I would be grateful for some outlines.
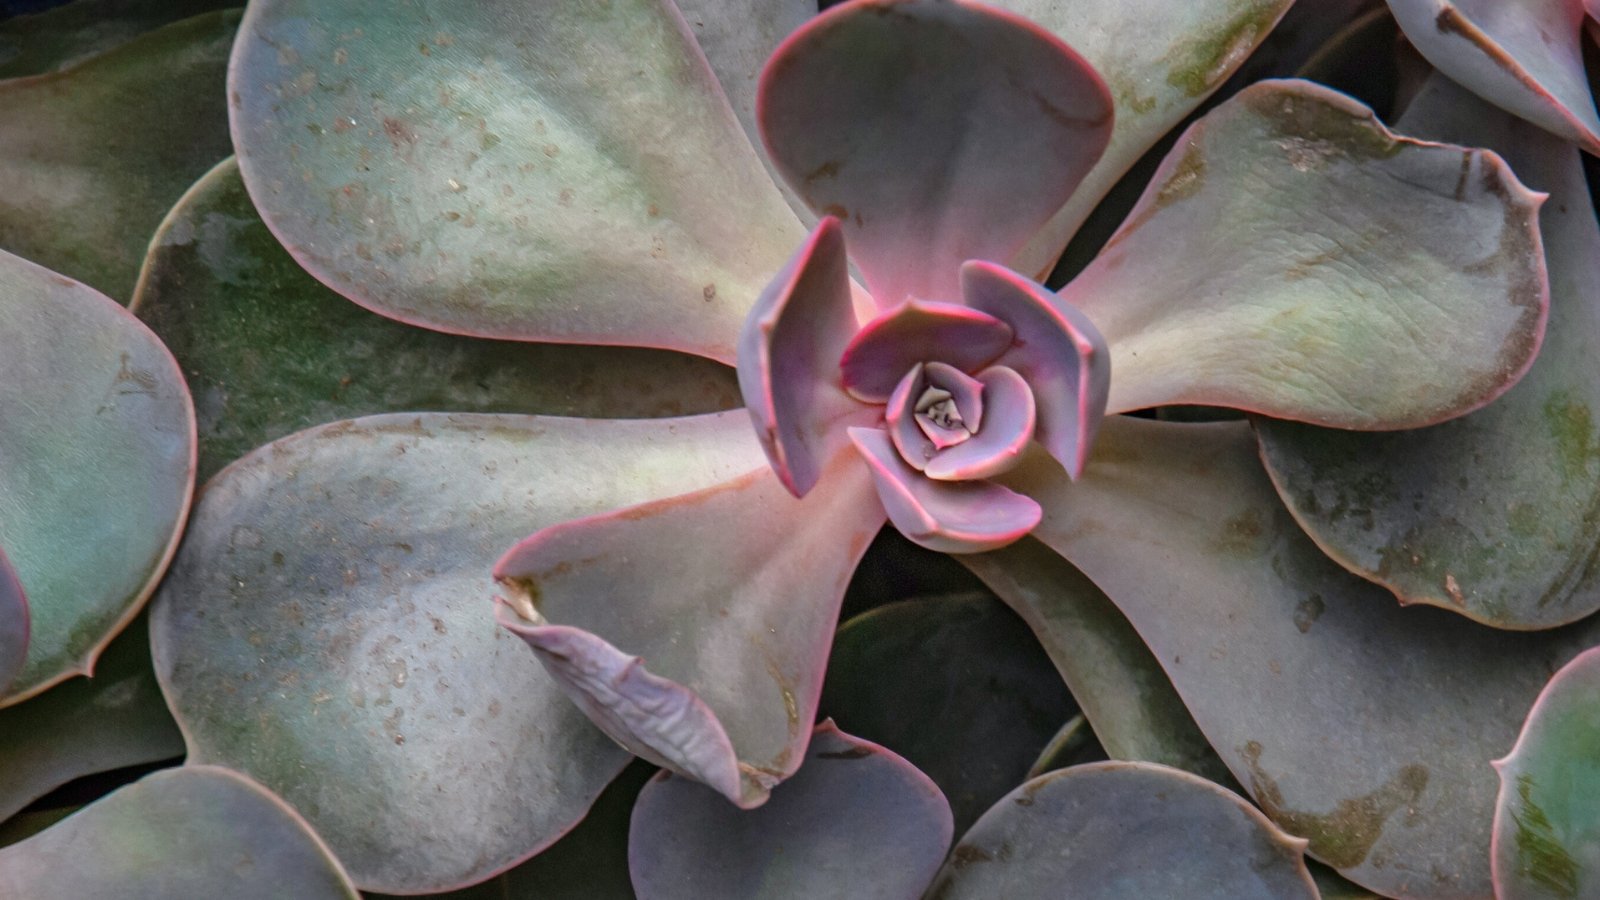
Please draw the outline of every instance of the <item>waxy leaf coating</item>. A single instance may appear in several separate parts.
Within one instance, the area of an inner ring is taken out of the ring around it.
[[[1600,891],[1600,647],[1586,651],[1558,671],[1540,694],[1510,755],[1495,764],[1501,783],[1494,821],[1493,868],[1496,897],[1500,900],[1565,900],[1592,896]]]
[[[1033,778],[1000,800],[961,838],[928,894],[929,900],[985,900],[1002,897],[1070,897],[1083,900],[1138,900],[1173,897],[1213,900],[1314,900],[1318,896],[1304,862],[1305,841],[1288,835],[1234,793],[1186,772],[1148,763],[1104,762],[1063,769]]]
[[[517,0],[398,6],[385,0],[329,4],[306,0],[266,0],[250,5],[230,67],[232,127],[244,180],[264,219],[300,263],[326,285],[381,314],[446,331],[496,338],[667,347],[733,362],[735,337],[749,304],[800,238],[799,224],[759,161],[680,14],[665,0],[556,0],[531,4]]]
[[[1593,360],[1600,349],[1600,238],[1577,148],[1480,100],[1437,74],[1409,106],[1401,126],[1426,136],[1491,147],[1502,152],[1528,184],[1551,192],[1540,213],[1552,289],[1550,324],[1542,350],[1525,378],[1498,400],[1468,416],[1421,430],[1383,434],[1357,434],[1265,419],[1256,422],[1263,456],[1280,494],[1296,518],[1329,555],[1356,573],[1392,589],[1403,603],[1429,603],[1502,628],[1551,628],[1600,610],[1594,558],[1600,550],[1600,429],[1592,412],[1600,407],[1600,384],[1592,375]]]
[[[744,811],[731,806],[706,786],[664,771],[644,787],[634,808],[629,839],[629,868],[640,900],[698,900],[723,897],[745,900],[806,900],[818,897],[849,897],[864,900],[903,900],[919,896],[937,870],[953,835],[950,809],[938,787],[910,763],[885,748],[842,732],[828,720],[817,726],[796,776],[774,789],[771,799],[760,810]]]
[[[1344,428],[1391,429],[1426,425],[1475,409],[1503,393],[1531,364],[1543,333],[1548,297],[1537,218],[1541,196],[1524,188],[1497,155],[1396,136],[1346,96],[1303,81],[1266,81],[1241,91],[1181,136],[1129,218],[1092,264],[1060,293],[1093,321],[1110,344],[1114,373],[1108,406],[1114,412],[1178,403],[1225,406]]]
[[[228,764],[278,790],[323,833],[363,888],[414,893],[442,890],[481,880],[523,860],[570,829],[627,759],[573,707],[517,640],[493,624],[490,570],[497,555],[528,528],[718,481],[762,463],[743,412],[684,419],[609,421],[518,416],[394,414],[331,424],[276,441],[227,468],[209,483],[178,558],[151,612],[156,671],[188,743],[190,761]]]
[[[31,900],[122,900],[128,898],[267,900],[290,897],[300,900],[355,900],[359,895],[330,849],[293,809],[256,783],[237,773],[218,766],[188,766],[154,773],[103,798],[35,836],[0,850],[0,895]]]
[[[0,444],[0,542],[27,596],[32,621],[27,661],[0,704],[13,704],[73,675],[89,673],[100,650],[132,619],[167,566],[186,516],[194,484],[195,420],[190,396],[175,361],[151,331],[112,300],[82,284],[0,250]]]

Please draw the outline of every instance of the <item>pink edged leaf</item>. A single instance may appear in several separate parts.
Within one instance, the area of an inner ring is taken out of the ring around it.
[[[802,767],[791,779],[774,789],[768,804],[752,812],[731,807],[705,786],[664,771],[643,788],[634,809],[629,838],[629,868],[640,900],[698,900],[715,897],[779,900],[846,896],[863,900],[903,900],[919,896],[937,871],[952,838],[951,810],[939,788],[906,760],[879,745],[844,734],[829,720],[815,727]]]
[[[4,692],[23,668],[27,654],[30,624],[29,608],[25,594],[5,553],[0,549],[0,695]],[[5,819],[4,815],[0,813],[0,820]]]
[[[0,896],[23,898],[175,898],[230,898],[234,900],[272,900],[289,897],[311,900],[358,900],[359,894],[328,846],[295,810],[251,779],[223,767],[200,765],[158,771],[91,804],[44,831],[0,851]]]
[[[845,249],[838,221],[828,216],[821,223],[757,299],[738,338],[738,381],[757,435],[779,480],[797,497],[803,497],[818,481],[824,463],[842,443],[841,421],[878,415],[845,393],[838,361],[857,330]]]
[[[1114,125],[1108,147],[1065,204],[1018,254],[1006,261],[1015,269],[1044,278],[1081,224],[1136,161],[1195,109],[1248,59],[1291,7],[1293,0],[1115,0],[1064,3],[1059,0],[996,0],[996,5],[1033,20],[1072,46],[1105,79],[1114,102]],[[1295,10],[1332,6],[1331,0],[1306,1]]]
[[[1106,407],[1111,384],[1111,355],[1100,332],[1083,312],[1056,299],[1046,288],[1003,267],[983,262],[969,262],[962,267],[962,288],[966,304],[1008,322],[1015,332],[1013,345],[999,360],[1019,373],[1031,388],[1037,409],[1037,439],[1074,478],[1082,471]]]
[[[512,607],[527,623],[518,628],[565,689],[621,744],[682,773],[704,779],[740,808],[754,808],[801,764],[843,591],[860,557],[883,523],[883,512],[853,451],[840,448],[811,492],[797,501],[766,466],[700,490],[545,528],[513,547],[494,568]]]
[[[1590,897],[1600,892],[1600,727],[1600,651],[1600,646],[1582,653],[1553,676],[1532,707],[1516,745],[1507,757],[1494,763],[1501,782],[1495,813],[1492,866],[1496,897],[1500,900],[1535,900]]]
[[[1410,42],[1441,72],[1492,103],[1594,153],[1600,153],[1600,122],[1585,70],[1582,48],[1585,16],[1583,0],[1388,0],[1389,8]]]
[[[501,415],[390,414],[335,423],[282,438],[226,468],[208,484],[176,561],[151,610],[151,641],[157,676],[186,740],[190,762],[217,762],[245,772],[283,795],[325,835],[363,889],[401,893],[437,892],[484,880],[550,845],[575,824],[628,758],[574,707],[519,640],[492,622],[493,563],[504,548],[535,527],[696,489],[766,465],[742,410],[699,417],[624,421]]]
[[[926,392],[927,380],[924,375],[925,364],[917,363],[901,380],[887,402],[884,413],[886,432],[903,460],[920,472],[938,450],[927,428],[917,415],[916,407],[918,398]]]
[[[88,674],[101,650],[134,617],[159,580],[176,547],[194,489],[196,429],[192,400],[177,364],[156,336],[124,309],[94,289],[0,251],[0,462],[0,542],[27,597],[31,616],[27,659],[0,705],[14,704],[74,675]]]
[[[263,0],[248,8],[229,72],[233,135],[246,185],[269,226],[310,273],[352,300],[391,317],[449,332],[526,340],[659,346],[733,362],[735,339],[749,305],[800,238],[800,228],[741,129],[685,21],[666,0],[520,2],[497,0],[432,8],[366,0],[329,5],[311,0]]]
[[[1256,424],[1264,461],[1285,504],[1320,547],[1343,566],[1394,591],[1403,603],[1433,604],[1501,628],[1546,628],[1573,621],[1600,609],[1600,588],[1592,562],[1600,537],[1593,526],[1600,503],[1600,430],[1592,412],[1600,407],[1600,384],[1593,376],[1593,361],[1600,347],[1600,240],[1578,148],[1485,102],[1441,75],[1435,75],[1408,108],[1402,126],[1426,136],[1483,145],[1503,152],[1520,176],[1552,197],[1539,211],[1552,288],[1550,323],[1540,354],[1524,379],[1494,403],[1467,416],[1423,430],[1382,434],[1344,432],[1262,418]]]
[[[1554,667],[1600,641],[1600,620],[1589,619],[1564,629],[1522,634],[1491,630],[1440,609],[1397,607],[1387,592],[1341,569],[1306,538],[1282,505],[1256,459],[1255,442],[1246,423],[1180,424],[1114,417],[1107,420],[1084,478],[1073,484],[1042,453],[1004,479],[1039,499],[1047,514],[1033,534],[1076,565],[1118,605],[1165,669],[1193,718],[1242,785],[1280,827],[1310,840],[1309,853],[1386,897],[1445,898],[1489,896],[1490,823],[1497,783],[1489,763],[1509,748],[1526,710]]]
[[[1212,897],[1233,900],[1316,900],[1318,895],[1304,860],[1305,840],[1288,835],[1234,793],[1190,773],[1150,763],[1103,762],[1062,769],[1033,778],[996,803],[959,841],[927,896],[941,900],[986,900],[1001,897],[1071,897],[1075,900],[1125,900],[1129,898]]]
[[[903,377],[919,362],[941,362],[972,373],[998,358],[1012,343],[1014,334],[1011,326],[989,314],[960,304],[912,299],[866,323],[847,346],[839,361],[845,389],[863,402],[885,404]]]
[[[988,367],[977,378],[982,385],[988,413],[978,431],[968,440],[942,449],[928,462],[924,471],[928,478],[943,481],[961,481],[983,479],[1007,471],[1020,462],[1022,452],[1034,436],[1036,417],[1034,396],[1026,380],[1014,370],[1000,365]]]
[[[1543,334],[1549,296],[1537,215],[1543,196],[1525,189],[1494,153],[1397,137],[1350,98],[1307,81],[1264,81],[1247,88],[1190,128],[1178,141],[1127,221],[1088,268],[1061,295],[1086,313],[1110,344],[1116,372],[1108,407],[1114,412],[1181,403],[1231,407],[1342,428],[1377,430],[1421,427],[1476,409],[1506,391],[1531,364]]]
[[[1040,508],[1032,499],[994,483],[982,481],[948,482],[934,481],[905,462],[886,433],[879,429],[855,427],[849,429],[850,437],[871,470],[878,497],[890,521],[911,541],[935,551],[950,553],[976,553],[1004,546],[1027,534],[1040,519]]]
[[[813,210],[841,218],[855,259],[879,305],[887,309],[910,297],[947,301],[958,298],[957,267],[967,259],[1007,260],[1067,199],[1103,151],[1111,133],[1112,105],[1106,86],[1077,53],[1039,27],[1016,16],[963,0],[857,0],[837,6],[808,23],[778,47],[762,75],[757,118],[777,169]]]

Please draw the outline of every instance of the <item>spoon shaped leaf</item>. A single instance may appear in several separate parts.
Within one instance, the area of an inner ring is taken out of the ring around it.
[[[214,766],[194,766],[160,771],[111,794],[40,833],[0,851],[0,895],[33,900],[121,900],[127,898],[266,900],[290,897],[300,900],[356,900],[358,894],[329,848],[294,810],[255,782],[233,771]]]
[[[799,225],[756,155],[682,18],[668,0],[522,2],[518,0],[400,6],[381,0],[329,4],[306,0],[268,0],[250,5],[231,64],[232,127],[244,180],[269,226],[306,270],[350,299],[390,317],[451,332],[514,339],[668,347],[733,362],[735,337],[749,305],[802,237]]]
[[[190,760],[238,767],[281,793],[318,827],[364,889],[409,893],[444,890],[485,879],[546,847],[575,823],[627,757],[588,724],[520,644],[492,621],[494,558],[528,528],[714,482],[763,463],[743,411],[687,419],[612,421],[509,416],[420,414],[374,416],[325,426],[278,440],[234,464],[210,481],[178,559],[152,610],[152,642],[157,674],[187,740]]]
[[[174,550],[193,492],[196,445],[194,412],[188,390],[173,358],[150,330],[104,294],[0,250],[0,440],[0,541],[28,598],[31,618],[28,658],[0,705],[15,703],[73,675],[88,674],[101,650],[134,616],[162,574]]]

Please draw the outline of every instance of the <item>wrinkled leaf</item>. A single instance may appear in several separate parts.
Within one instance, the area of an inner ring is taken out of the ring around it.
[[[1318,895],[1303,860],[1305,841],[1287,835],[1237,795],[1191,773],[1147,763],[1105,762],[1064,769],[1031,779],[998,802],[959,841],[929,893],[928,900],[950,900],[1056,896],[1087,900],[1126,900],[1174,897],[1222,900],[1314,900]]]
[[[1583,0],[1388,0],[1390,8],[1411,43],[1440,71],[1496,105],[1592,152],[1600,152],[1600,123],[1585,71],[1582,51],[1584,14]]]
[[[545,345],[467,338],[411,327],[366,311],[321,285],[298,267],[257,216],[231,159],[218,166],[191,189],[158,230],[131,308],[167,342],[184,369],[198,402],[202,480],[255,447],[297,430],[341,418],[390,411],[508,412],[617,417],[694,414],[739,406],[740,397],[731,369],[700,358],[654,350]]]
[[[1116,118],[1110,144],[1069,200],[1011,262],[1012,267],[1032,276],[1048,272],[1063,248],[1110,189],[1148,148],[1203,102],[1264,40],[1291,5],[1293,0],[1187,0],[1178,4],[1162,0],[1099,0],[1093,3],[1070,0],[996,0],[998,6],[1015,11],[1054,32],[1088,60],[1110,88]]]
[[[114,640],[96,662],[92,678],[68,681],[24,703],[0,711],[0,821],[52,790],[82,776],[183,756],[185,745],[161,694],[153,672],[145,616],[140,616]]]
[[[1361,435],[1263,419],[1257,423],[1262,453],[1280,493],[1296,517],[1330,555],[1357,573],[1391,589],[1404,601],[1440,606],[1499,627],[1527,629],[1567,623],[1600,609],[1600,590],[1594,560],[1600,549],[1600,427],[1592,419],[1600,398],[1591,363],[1600,347],[1600,236],[1576,148],[1481,101],[1438,75],[1409,107],[1403,124],[1426,136],[1481,144],[1500,151],[1530,185],[1551,192],[1540,214],[1552,290],[1551,320],[1544,346],[1527,377],[1498,401],[1466,417],[1418,431]]]
[[[131,293],[150,235],[170,207],[197,178],[230,153],[223,88],[226,58],[241,16],[235,11],[219,11],[159,28],[64,72],[0,83],[0,171],[0,247],[88,284],[124,303]]]
[[[827,721],[816,727],[800,772],[775,790],[767,804],[755,811],[740,811],[704,785],[664,772],[647,784],[635,805],[629,839],[629,867],[640,900],[699,900],[712,897],[775,900],[846,896],[863,900],[897,900],[918,896],[936,871],[952,839],[951,812],[937,786],[907,761],[876,744],[847,735]]]
[[[1522,716],[1554,666],[1600,640],[1600,621],[1592,620],[1559,631],[1524,634],[1496,631],[1435,608],[1398,608],[1387,592],[1346,572],[1322,554],[1295,525],[1260,468],[1249,427],[1241,423],[1190,425],[1118,418],[1107,422],[1085,477],[1074,485],[1038,456],[1010,481],[1040,499],[1047,513],[1035,535],[1072,561],[1116,602],[1160,661],[1203,732],[1261,807],[1287,831],[1310,839],[1310,852],[1377,893],[1426,899],[1488,895],[1489,826],[1497,784],[1488,762],[1509,749]]]
[[[209,484],[178,558],[152,610],[152,642],[157,674],[187,739],[190,761],[228,763],[279,791],[324,833],[359,884],[378,891],[442,891],[489,877],[553,842],[578,820],[627,758],[589,725],[514,639],[493,624],[490,571],[495,557],[527,528],[706,484],[761,463],[746,416],[737,412],[687,419],[622,421],[442,414],[387,415],[336,423],[279,440],[227,468]]]
[[[163,770],[113,793],[33,837],[0,850],[0,895],[37,900],[120,900],[124,898],[228,898],[234,900],[357,898],[354,887],[326,845],[294,810],[259,785],[234,772],[212,765]]]
[[[1075,710],[1068,691],[1023,622],[994,597],[979,592],[910,599],[878,608],[844,623],[835,636],[819,709],[850,733],[893,750],[930,777],[950,801],[957,831],[961,831],[1020,781],[1060,723]]]
[[[27,662],[0,705],[15,703],[73,675],[87,674],[106,643],[132,619],[168,564],[188,509],[194,483],[195,421],[190,396],[175,362],[156,337],[124,309],[93,289],[0,250],[0,518],[0,540],[29,601],[31,628]]]
[[[1115,760],[1152,762],[1183,769],[1214,781],[1225,782],[1230,774],[1198,728],[1159,663],[1115,604],[1059,554],[1032,538],[980,555],[958,557],[1025,620],[1056,666],[1108,755]]]
[[[1519,740],[1507,758],[1495,764],[1501,783],[1494,821],[1493,866],[1496,897],[1502,900],[1562,900],[1592,896],[1600,889],[1600,725],[1600,647],[1580,655],[1553,676],[1530,711]]]
[[[1425,425],[1479,407],[1507,389],[1532,361],[1543,332],[1548,296],[1536,215],[1540,197],[1523,188],[1498,156],[1395,136],[1350,98],[1304,81],[1268,81],[1249,87],[1190,128],[1162,165],[1132,215],[1091,266],[1061,292],[1104,333],[1113,354],[1112,412],[1173,403],[1227,406],[1346,428],[1387,429]]]
[[[37,75],[68,68],[110,50],[161,26],[215,10],[242,5],[232,0],[76,0],[35,14],[19,16],[0,22],[0,79]]]
[[[330,5],[306,0],[269,0],[250,5],[229,74],[234,134],[245,181],[264,218],[303,266],[332,288],[385,315],[451,332],[506,338],[669,347],[732,362],[733,342],[747,308],[802,235],[797,222],[759,161],[681,17],[663,0],[523,2],[500,0],[421,7],[371,0]]]

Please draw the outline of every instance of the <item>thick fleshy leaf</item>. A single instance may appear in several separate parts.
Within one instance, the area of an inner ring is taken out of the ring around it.
[[[1082,55],[1104,79],[1114,103],[1115,121],[1108,147],[1068,201],[1009,263],[1019,271],[1042,278],[1052,268],[1062,249],[1113,186],[1152,145],[1188,115],[1235,71],[1270,33],[1294,0],[1126,0],[1086,3],[1057,0],[996,0],[997,5],[1027,17],[1052,31]]]
[[[1075,478],[1082,470],[1106,407],[1110,388],[1111,358],[1104,337],[1084,313],[1058,301],[1042,286],[998,265],[972,261],[962,267],[962,288],[966,304],[1007,322],[1015,332],[1014,344],[999,361],[1017,371],[1031,387],[1038,410],[1038,440]]]
[[[190,761],[227,763],[279,791],[325,834],[359,883],[374,890],[425,892],[482,880],[549,844],[574,824],[626,760],[566,699],[520,645],[491,621],[492,560],[529,527],[697,487],[764,463],[742,411],[685,419],[621,421],[443,414],[386,415],[337,423],[281,439],[234,464],[210,482],[177,560],[153,608],[151,624],[156,671],[188,743]]]
[[[130,295],[151,234],[167,210],[197,178],[230,153],[223,88],[225,63],[240,17],[237,11],[220,11],[160,28],[64,72],[0,84],[0,171],[0,247],[82,281],[125,303]]]
[[[891,749],[930,777],[950,802],[956,829],[962,831],[1004,794],[1020,782],[1059,722],[1073,714],[1072,697],[1025,624],[996,598],[983,592],[911,598],[874,609],[848,621],[836,633],[820,710],[853,734]]]
[[[1505,391],[1531,363],[1543,333],[1548,296],[1537,218],[1541,196],[1524,188],[1495,154],[1396,137],[1357,102],[1304,81],[1267,81],[1246,89],[1189,129],[1163,164],[1131,216],[1091,266],[1063,290],[1062,296],[1086,313],[1110,343],[1115,373],[1108,407],[1116,412],[1178,402],[1232,407],[1343,428],[1391,429],[1424,426],[1475,409]]]
[[[1556,631],[1520,634],[1489,629],[1440,609],[1397,607],[1387,592],[1346,572],[1315,548],[1284,509],[1255,457],[1255,441],[1244,423],[1179,424],[1117,418],[1107,422],[1088,472],[1074,485],[1047,459],[1007,478],[1040,499],[1048,513],[1034,534],[1074,562],[1120,606],[1165,668],[1199,726],[1263,809],[1288,831],[1310,839],[1310,852],[1381,895],[1425,898],[1489,895],[1489,833],[1497,781],[1488,763],[1511,747],[1522,716],[1554,667],[1600,640],[1600,619]]]
[[[1039,520],[1040,508],[1032,499],[988,481],[946,482],[932,480],[905,462],[886,433],[879,429],[857,427],[849,429],[850,438],[871,470],[876,493],[889,519],[904,536],[923,547],[945,553],[977,553],[1003,546],[1027,534]]]
[[[40,797],[74,779],[91,774],[181,757],[185,751],[182,736],[168,711],[153,672],[145,616],[140,616],[111,643],[97,661],[93,677],[66,682],[24,703],[0,711],[0,821],[7,818]]]
[[[838,220],[827,216],[757,299],[740,333],[738,351],[739,385],[758,437],[779,480],[797,497],[802,497],[816,484],[824,465],[842,443],[842,421],[878,415],[846,394],[838,362],[857,330],[847,258]]]
[[[1595,750],[1600,747],[1600,647],[1584,652],[1557,672],[1540,694],[1510,755],[1495,764],[1501,783],[1495,814],[1492,867],[1498,900],[1558,900],[1587,897],[1600,892],[1600,757]]]
[[[938,361],[972,373],[998,358],[1013,343],[1014,331],[1008,324],[992,315],[960,304],[912,299],[868,322],[853,338],[839,360],[844,386],[851,394],[865,402],[885,404],[903,377],[918,363]]]
[[[108,51],[159,27],[204,13],[239,5],[235,0],[73,0],[64,5],[29,15],[23,15],[0,22],[0,79],[38,75],[65,69]]]
[[[256,214],[232,160],[220,164],[185,195],[157,232],[131,308],[173,349],[198,400],[201,480],[260,445],[298,430],[342,418],[391,411],[509,412],[625,418],[709,412],[741,405],[732,370],[702,358],[647,349],[583,347],[464,338],[412,327],[368,312],[321,285],[294,262]]]
[[[1034,393],[1021,375],[1006,366],[995,365],[978,374],[988,411],[984,424],[971,438],[956,445],[941,449],[926,465],[925,474],[931,479],[949,481],[983,479],[1007,471],[1020,462],[1022,452],[1034,436],[1036,419]]]
[[[1530,185],[1551,192],[1540,214],[1553,294],[1548,337],[1528,376],[1502,398],[1469,416],[1422,430],[1384,434],[1342,432],[1264,419],[1257,423],[1263,457],[1285,503],[1322,548],[1352,571],[1392,589],[1402,600],[1444,607],[1498,627],[1537,628],[1567,623],[1600,609],[1600,584],[1591,562],[1600,543],[1595,520],[1600,507],[1600,433],[1591,412],[1600,408],[1600,387],[1590,370],[1600,346],[1600,238],[1577,148],[1483,102],[1439,75],[1410,105],[1403,123],[1426,136],[1481,144],[1500,151]]]
[[[517,615],[502,612],[500,621],[525,639],[558,682],[616,740],[639,756],[705,782],[744,809],[760,806],[771,788],[799,767],[815,713],[830,641],[844,589],[858,560],[884,520],[855,452],[841,447],[805,499],[792,498],[767,466],[697,491],[546,528],[517,545],[494,567]]]
[[[1304,863],[1304,840],[1287,835],[1234,793],[1187,772],[1147,763],[1103,762],[1059,770],[1031,779],[1000,801],[961,838],[928,895],[931,900],[1058,896],[1096,900],[1177,897],[1225,900],[1315,900],[1318,895]]]
[[[357,900],[355,888],[324,842],[291,807],[247,777],[217,766],[194,766],[157,772],[96,802],[36,836],[0,851],[0,895],[39,900],[119,900],[123,898],[229,898],[235,900],[291,898]]]
[[[270,0],[250,5],[229,73],[233,131],[245,182],[268,224],[309,272],[348,297],[385,315],[451,332],[517,339],[667,347],[733,362],[735,339],[746,310],[801,237],[800,228],[743,133],[685,23],[664,0],[522,2],[499,0],[423,8],[370,0],[329,5],[309,0]]]
[[[146,327],[103,294],[0,250],[0,434],[0,541],[28,598],[31,622],[27,660],[0,705],[15,703],[73,675],[88,674],[102,648],[134,616],[167,566],[187,512],[194,484],[195,420],[190,396],[174,359]]]
[[[861,0],[831,9],[795,33],[777,49],[762,75],[757,117],[776,168],[814,211],[842,219],[851,251],[880,307],[888,309],[909,297],[951,302],[959,298],[958,266],[969,258],[1005,262],[1063,204],[1102,153],[1112,130],[1112,103],[1104,83],[1077,53],[1039,27],[1010,14],[969,2]]]
[[[1440,71],[1496,105],[1594,153],[1600,153],[1600,125],[1585,69],[1582,52],[1584,13],[1583,0],[1388,0],[1390,8],[1410,42]]]
[[[950,808],[936,785],[907,761],[879,745],[847,735],[828,721],[817,726],[798,774],[774,790],[770,801],[757,811],[741,811],[701,784],[664,772],[647,784],[635,805],[629,839],[629,862],[632,880],[641,900],[695,900],[717,897],[775,900],[846,896],[863,900],[899,900],[919,896],[937,870],[953,836]]]
[[[1221,784],[1232,777],[1196,724],[1160,664],[1118,608],[1074,566],[1037,540],[1026,538],[1008,547],[982,554],[965,555],[958,558],[1025,620],[1061,675],[1108,755],[1113,759],[1150,762],[1180,768]]]
[[[25,594],[14,570],[4,552],[0,549],[0,695],[4,692],[23,668],[27,654],[30,625],[29,609]],[[0,811],[0,819],[4,819],[6,814]]]

